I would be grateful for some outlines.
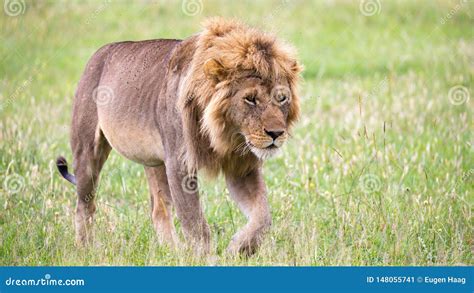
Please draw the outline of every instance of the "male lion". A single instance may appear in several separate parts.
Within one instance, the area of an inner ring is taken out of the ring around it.
[[[60,156],[57,161],[58,169],[67,180],[77,185],[78,198],[75,218],[76,240],[80,245],[90,241],[92,220],[95,210],[94,198],[100,172],[112,148],[127,158],[144,165],[151,196],[152,220],[160,241],[175,246],[178,242],[172,218],[172,205],[181,223],[186,240],[201,251],[208,252],[210,244],[210,231],[199,202],[198,190],[193,186],[197,170],[202,169],[213,175],[223,172],[231,195],[248,219],[248,224],[233,237],[228,249],[232,253],[253,253],[271,224],[271,219],[262,172],[262,160],[274,154],[287,139],[289,127],[295,122],[300,111],[296,88],[300,68],[290,48],[269,35],[238,22],[219,19],[207,20],[202,32],[183,40],[170,40],[164,39],[133,42],[122,42],[105,45],[92,56],[79,83],[74,100],[71,135],[74,175],[68,173],[66,160]]]

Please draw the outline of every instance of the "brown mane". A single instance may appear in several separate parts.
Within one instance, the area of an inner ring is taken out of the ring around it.
[[[231,129],[226,128],[225,120],[228,98],[232,93],[231,86],[243,73],[256,75],[265,80],[287,80],[291,91],[292,100],[287,121],[291,126],[297,118],[299,113],[299,104],[296,87],[301,68],[296,61],[293,48],[277,40],[274,36],[249,27],[238,21],[214,18],[205,22],[203,31],[197,35],[196,47],[186,76],[180,87],[177,106],[182,113],[185,143],[183,150],[183,162],[191,173],[203,167],[210,175],[216,175],[221,171],[244,175],[256,167],[260,163],[254,155],[250,154],[240,156],[234,152],[240,141],[235,136]],[[221,79],[210,78],[208,72],[221,74],[225,77]],[[219,68],[215,68],[215,63],[219,64]]]

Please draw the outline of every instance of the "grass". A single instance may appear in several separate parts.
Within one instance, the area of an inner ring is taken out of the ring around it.
[[[381,1],[375,14],[367,17],[360,8],[359,1],[265,1],[204,1],[196,16],[185,15],[181,2],[87,2],[25,1],[23,14],[12,16],[0,12],[0,265],[364,265],[473,265],[473,245],[474,157],[473,153],[474,33],[472,29],[474,4],[456,1]],[[185,251],[174,252],[157,244],[149,215],[149,198],[143,167],[113,153],[105,165],[99,190],[94,246],[87,249],[75,249],[73,219],[75,204],[74,188],[57,175],[54,158],[61,153],[72,160],[68,142],[73,92],[88,58],[103,44],[116,41],[158,38],[184,38],[198,31],[201,20],[212,15],[235,16],[263,29],[273,31],[296,46],[305,69],[301,89],[303,114],[290,140],[279,155],[265,163],[265,173],[273,219],[273,228],[258,253],[250,258],[233,258],[222,253],[233,235],[246,221],[229,197],[222,180],[202,182],[201,198],[212,231],[214,254],[200,259]],[[450,100],[455,86],[463,86],[459,104]]]

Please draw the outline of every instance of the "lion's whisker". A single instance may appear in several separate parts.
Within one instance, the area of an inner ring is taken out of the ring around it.
[[[241,151],[245,148],[246,144],[247,143],[243,142],[239,144],[235,149],[236,153],[237,152]]]

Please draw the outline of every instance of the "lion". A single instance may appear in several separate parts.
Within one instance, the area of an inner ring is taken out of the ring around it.
[[[196,177],[199,169],[213,177],[223,173],[230,194],[249,222],[234,235],[228,247],[228,252],[234,254],[251,254],[256,251],[272,222],[262,170],[262,162],[276,153],[287,139],[291,127],[299,116],[299,102],[297,88],[301,67],[296,59],[294,48],[278,40],[272,35],[250,27],[236,20],[213,18],[204,23],[202,32],[183,40],[171,39],[160,39],[134,42],[130,41],[107,44],[98,50],[88,62],[78,85],[74,99],[70,142],[73,155],[74,176],[68,172],[66,160],[62,157],[57,158],[57,167],[64,178],[77,186],[77,203],[75,216],[76,242],[83,246],[91,241],[93,216],[96,210],[95,199],[100,172],[112,149],[129,159],[144,166],[151,198],[151,219],[161,244],[175,247],[181,244],[173,223],[173,207],[180,222],[186,244],[205,252],[210,252],[210,230],[199,201]]]

